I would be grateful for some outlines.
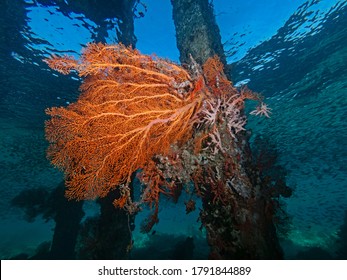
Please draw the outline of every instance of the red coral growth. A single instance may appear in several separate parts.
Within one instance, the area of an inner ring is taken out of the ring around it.
[[[196,208],[196,202],[194,200],[190,199],[184,203],[186,207],[186,212],[187,214],[195,210]]]

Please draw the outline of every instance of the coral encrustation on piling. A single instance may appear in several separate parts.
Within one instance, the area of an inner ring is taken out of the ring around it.
[[[126,47],[122,44],[108,45],[91,43],[86,46],[79,60],[66,56],[62,57],[54,56],[46,61],[51,68],[65,74],[75,71],[84,78],[81,88],[82,93],[77,101],[66,107],[53,107],[45,111],[51,117],[46,123],[46,137],[49,142],[48,157],[54,165],[64,171],[66,180],[66,196],[70,199],[92,199],[106,196],[113,188],[120,188],[121,196],[114,201],[114,205],[125,209],[131,213],[138,210],[143,202],[155,207],[153,223],[157,221],[158,206],[160,193],[174,195],[178,186],[194,186],[193,190],[199,195],[211,194],[213,202],[226,200],[228,193],[249,196],[247,184],[239,185],[239,179],[245,176],[242,171],[236,136],[239,132],[245,130],[246,118],[243,111],[245,99],[257,100],[260,104],[252,114],[269,116],[269,109],[262,101],[260,96],[246,88],[236,89],[224,74],[222,64],[217,57],[210,58],[202,67],[193,60],[187,69],[161,58],[142,54],[137,50]],[[135,171],[139,172],[138,176],[144,184],[140,201],[132,201],[129,186],[131,176]]]

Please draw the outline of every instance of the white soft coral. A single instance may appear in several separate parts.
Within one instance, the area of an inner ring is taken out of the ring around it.
[[[251,115],[256,115],[265,116],[269,118],[270,118],[270,115],[268,114],[271,114],[271,108],[268,107],[265,103],[261,102],[260,105],[257,106],[256,109],[250,112]]]

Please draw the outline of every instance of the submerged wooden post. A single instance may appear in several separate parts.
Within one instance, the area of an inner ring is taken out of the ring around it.
[[[257,170],[252,167],[250,150],[247,132],[241,132],[236,135],[236,139],[230,142],[229,139],[222,139],[222,143],[227,143],[233,152],[225,157],[224,164],[230,167],[222,168],[227,173],[230,168],[230,174],[234,174],[236,169],[238,176],[231,175],[224,186],[214,186],[208,183],[200,188],[207,189],[229,189],[229,194],[224,201],[215,202],[213,196],[202,195],[203,208],[200,214],[201,220],[206,229],[208,241],[211,249],[210,258],[215,259],[282,259],[282,252],[278,239],[273,221],[275,206],[271,197],[267,193],[267,188],[262,181]],[[190,63],[190,55],[201,65],[211,56],[218,55],[222,63],[226,63],[219,30],[213,12],[213,8],[208,0],[171,0],[173,7],[173,17],[176,28],[177,45],[180,52],[181,63]],[[247,193],[237,192],[237,188],[247,190]],[[209,173],[205,171],[202,176],[209,177]],[[229,174],[223,174],[226,178]]]

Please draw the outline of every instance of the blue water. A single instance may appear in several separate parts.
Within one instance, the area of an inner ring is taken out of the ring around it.
[[[317,248],[334,258],[340,242],[339,230],[343,223],[347,205],[347,30],[347,1],[329,0],[315,1],[293,0],[238,1],[214,0],[216,19],[221,31],[222,39],[228,62],[232,64],[232,75],[234,84],[247,84],[251,89],[264,94],[273,113],[270,119],[262,120],[251,118],[247,126],[255,136],[264,134],[275,145],[279,156],[279,163],[287,170],[286,183],[294,189],[293,196],[282,201],[290,218],[287,233],[281,240],[287,258],[298,258],[298,254]],[[11,200],[23,190],[37,188],[52,190],[63,180],[63,175],[51,166],[45,156],[47,144],[44,138],[44,109],[53,106],[64,106],[77,99],[79,80],[75,77],[61,77],[51,71],[42,63],[42,59],[56,53],[78,56],[83,46],[97,37],[99,22],[93,21],[98,17],[61,9],[52,1],[2,1],[0,8],[5,13],[0,19],[0,90],[0,220],[0,258],[5,259],[24,252],[31,255],[40,243],[52,240],[54,222],[40,217],[28,222],[21,209],[12,205]],[[170,1],[147,0],[146,7],[139,5],[138,9],[144,12],[144,17],[135,18],[135,34],[137,38],[137,47],[141,52],[165,57],[178,62],[179,53],[176,46]],[[204,233],[199,230],[197,211],[187,216],[182,204],[162,203],[160,211],[160,223],[155,227],[156,235],[141,234],[136,226],[134,248],[142,248],[154,238],[158,239],[166,234],[195,236],[204,241]],[[114,29],[119,25],[116,19],[108,17],[106,42],[115,43],[117,39]],[[90,216],[99,210],[93,203],[86,203],[84,207]],[[140,221],[145,214],[136,217]]]

